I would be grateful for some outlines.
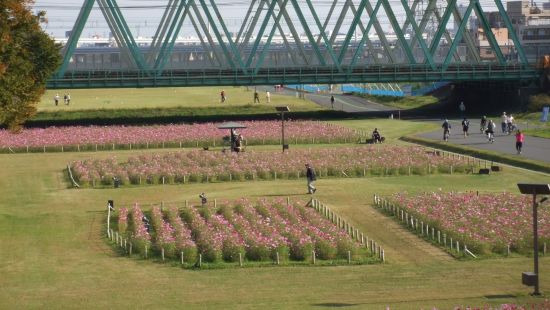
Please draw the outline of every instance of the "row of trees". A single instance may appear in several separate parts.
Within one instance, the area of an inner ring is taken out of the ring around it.
[[[8,127],[12,130],[17,131],[25,121],[36,113],[36,105],[44,92],[46,82],[59,65],[61,60],[60,51],[60,46],[41,29],[40,24],[47,22],[44,11],[33,14],[30,6],[35,2],[31,0],[0,0],[0,125]]]

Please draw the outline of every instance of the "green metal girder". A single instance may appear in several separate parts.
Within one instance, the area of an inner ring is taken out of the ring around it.
[[[502,18],[514,43],[514,45],[520,57],[522,63],[527,64],[528,62],[525,52],[522,45],[521,44],[514,29],[507,13],[502,4],[501,0],[495,0],[495,2]]]
[[[324,23],[322,27],[321,32],[325,32],[329,22],[330,21],[335,8],[337,3],[338,3],[338,0],[334,0],[330,8]],[[317,44],[320,44],[322,38],[320,35],[317,39]]]
[[[138,67],[136,62],[130,50],[127,45],[127,42],[118,26],[112,11],[113,10],[109,9],[110,5],[106,0],[96,0],[102,13],[114,37],[118,47],[120,48],[121,56],[121,61],[125,57],[129,64],[132,64]]]
[[[360,19],[358,25],[362,33],[367,33],[366,43],[369,49],[373,51],[375,50],[375,48],[372,43],[368,37],[368,32],[364,32],[366,31],[366,29]],[[350,9],[351,9],[353,14],[357,14],[358,13],[355,8],[355,7],[352,2],[350,5]],[[388,58],[388,59],[392,59],[393,55],[384,49],[383,51],[387,54]],[[373,57],[373,59],[375,64],[379,64],[380,62],[377,57]],[[374,25],[376,25],[378,21],[375,21]],[[374,15],[376,14],[372,13],[368,15]],[[366,8],[368,12],[368,5]],[[331,40],[331,43],[335,42]]]
[[[75,49],[84,27],[89,17],[91,11],[96,0],[85,0],[75,24],[73,27],[71,34],[65,47],[62,52],[63,56],[63,60],[60,67],[58,69],[55,74],[59,76],[63,76],[64,75],[72,57]]]
[[[369,0],[361,0],[359,6],[351,24],[344,40],[342,44],[342,46],[339,57],[338,58],[339,63],[342,63],[348,48],[351,41],[351,39],[356,29],[357,25],[366,6]],[[376,15],[369,14],[371,19],[376,19]],[[368,38],[368,34],[367,32],[367,36]]]
[[[154,68],[157,74],[160,74],[164,68],[169,58],[175,44],[175,42],[180,31],[184,21],[189,11],[190,4],[195,0],[189,0],[186,4],[186,0],[181,0],[176,12],[176,18],[172,21],[165,39],[157,57]],[[184,10],[183,15],[182,10]]]
[[[229,52],[215,23],[204,0],[199,0],[199,1],[208,20],[216,37],[221,48],[230,66],[234,69],[236,68],[235,62],[234,61]],[[242,65],[240,69],[246,72],[245,68]],[[240,60],[240,55],[236,54],[239,58]]]
[[[179,0],[169,0],[167,7],[164,12],[158,27],[157,28],[150,47],[146,57],[146,61],[151,67],[155,67],[153,63],[156,60],[160,46],[159,46],[166,36],[166,32],[171,20],[173,19],[175,11],[177,10],[177,6],[173,4]]]
[[[334,64],[338,69],[340,71],[342,71],[341,66],[341,64],[334,53],[332,46],[329,41],[317,15],[315,10],[311,2],[311,0],[306,0],[307,3],[315,21],[317,25],[317,26],[320,30],[320,35],[323,39],[325,44],[325,47],[332,59]],[[316,44],[317,46],[317,42],[315,42]]]
[[[249,4],[249,9],[248,9],[242,24],[238,32],[235,42],[237,44],[239,44],[240,40],[241,37],[244,31],[249,19],[255,4],[257,0],[252,0],[250,6]]]
[[[433,56],[434,55],[440,43],[443,34],[446,30],[447,25],[453,10],[453,9],[456,5],[457,0],[449,0],[451,1],[446,8],[444,14],[443,14],[441,23],[439,25],[438,30],[432,40],[430,48],[430,52]]]
[[[381,5],[381,0],[378,0],[374,9],[373,13],[370,17],[369,21],[366,28],[364,32],[361,40],[358,46],[350,63],[348,70],[349,75],[352,71],[355,65],[356,60],[359,54],[361,53],[363,46],[368,38],[368,34],[372,25],[373,25],[375,19],[379,9]]]
[[[437,0],[427,0],[429,1],[420,23],[418,26],[420,33],[422,33],[423,34],[430,19],[430,13],[435,10],[437,2]],[[412,38],[411,43],[410,45],[413,52],[415,48],[418,41],[417,36],[416,36]],[[433,58],[434,55],[430,53],[430,54]],[[411,11],[414,12],[414,10]]]
[[[201,43],[201,45],[208,56],[210,62],[214,67],[214,63],[213,58],[211,54],[213,54],[216,59],[216,60],[221,67],[221,60],[217,57],[219,57],[217,53],[213,50],[209,53],[208,54],[209,49],[208,45],[205,42],[202,35],[199,30],[197,25],[191,13],[190,12],[189,17],[189,18],[198,36]]]
[[[471,81],[536,80],[540,78],[541,72],[532,66],[522,65],[502,65],[491,63],[483,64],[455,64],[446,70],[439,64],[435,71],[429,66],[424,64],[410,65],[386,65],[367,67],[343,73],[336,72],[326,67],[314,67],[288,68],[288,73],[285,68],[263,69],[257,75],[243,74],[240,69],[232,70],[216,70],[209,72],[202,70],[191,70],[167,71],[160,77],[148,75],[147,71],[120,71],[117,76],[112,72],[107,72],[103,78],[94,72],[90,72],[88,77],[71,78],[71,74],[67,74],[62,78],[56,78],[48,81],[47,89],[95,88],[134,87],[160,87],[221,85],[262,85],[285,84],[325,84],[358,83],[418,82],[439,81]]]
[[[452,43],[448,53],[443,64],[443,69],[445,70],[448,66],[450,63],[451,58],[457,47],[459,43],[466,28],[467,23],[470,15],[473,9],[475,0],[471,0],[464,14],[464,16],[461,23],[460,22],[459,28]]]
[[[318,45],[317,45],[313,36],[309,28],[308,24],[303,15],[300,7],[296,0],[290,0],[292,3],[296,13],[300,21],[308,39],[314,50],[314,51],[318,58],[321,65],[326,65],[326,62],[320,50]]]
[[[275,6],[277,3],[277,1],[271,1],[271,3],[268,8],[268,10],[262,23],[259,30],[258,34],[256,35],[256,39],[252,47],[251,51],[245,64],[246,68],[250,68],[250,66],[254,58],[256,52],[260,44],[265,30],[272,16]],[[283,10],[283,8],[280,9]]]
[[[136,63],[141,70],[147,70],[148,68],[142,55],[125,20],[115,0],[105,0],[110,4],[109,8],[112,12],[115,18],[117,25],[121,29],[128,46]]]
[[[232,36],[225,25],[224,21],[219,11],[215,2],[215,0],[210,0],[210,2],[214,11],[223,30],[228,41],[229,46],[241,69],[245,74],[247,70],[242,60],[240,53],[232,39]],[[207,15],[210,15],[208,11]]]
[[[383,47],[387,54],[389,58],[391,63],[396,63],[396,59],[395,56],[385,35],[385,31],[384,30],[381,26],[378,20],[375,20],[374,24],[375,30],[381,42]],[[366,9],[370,16],[371,14],[372,16],[373,9],[369,2],[367,2]]]
[[[491,46],[495,52],[500,63],[503,64],[506,62],[505,58],[492,31],[491,27],[486,17],[478,0],[475,0],[474,8],[478,17],[481,21],[481,23],[485,31],[485,34],[487,37]]]
[[[412,52],[412,51],[408,45],[395,16],[392,9],[390,4],[389,4],[388,0],[383,0],[382,4],[394,31],[396,33],[397,37],[409,60],[409,63],[416,64],[416,61]]]
[[[263,63],[265,56],[270,45],[275,31],[279,25],[280,20],[283,15],[284,10],[286,10],[286,7],[288,0],[284,0],[276,17],[273,25],[268,37],[267,41],[264,46],[260,54],[259,58],[253,71],[253,75],[255,76]],[[274,13],[271,11],[267,16],[271,18]],[[274,4],[278,1],[273,1]]]
[[[412,26],[415,33],[415,35],[418,41],[425,56],[425,59],[433,69],[435,67],[432,56],[429,52],[424,40],[422,36],[422,32],[419,28],[406,2],[406,0],[401,0],[407,16]],[[411,46],[411,52],[412,50],[413,46]],[[414,54],[413,57],[414,59]]]
[[[205,37],[206,37],[210,46],[212,52],[215,56],[220,65],[221,68],[224,65],[223,58],[219,53],[218,50],[215,48],[216,44],[213,39],[208,30],[208,28],[203,19],[201,15],[200,11],[195,2],[194,0],[191,5],[191,9],[192,8],[198,22],[201,27]],[[197,35],[201,35],[196,26],[194,22],[193,15],[189,14],[191,20],[196,31],[197,31]],[[232,59],[227,59],[228,64],[231,60]]]

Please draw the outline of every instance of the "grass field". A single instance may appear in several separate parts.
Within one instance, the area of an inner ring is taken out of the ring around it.
[[[71,101],[69,105],[65,105],[62,99],[57,107],[52,100],[57,92],[63,98],[64,91],[48,90],[37,107],[37,113],[27,124],[38,126],[89,124],[123,124],[172,123],[184,121],[190,122],[205,121],[218,121],[230,119],[242,119],[247,117],[260,118],[272,118],[277,117],[275,106],[288,106],[291,111],[289,117],[296,114],[311,114],[314,118],[319,114],[326,114],[331,112],[310,101],[297,98],[293,96],[286,96],[272,92],[270,103],[266,101],[265,91],[258,90],[261,103],[253,103],[254,87],[232,87],[224,88],[227,98],[226,102],[220,103],[220,93],[223,88],[209,87],[183,87],[181,88],[121,89],[76,89],[70,91]]]
[[[400,97],[387,96],[371,95],[363,94],[358,96],[360,96],[374,102],[395,108],[402,109],[412,109],[424,107],[438,103],[438,99],[433,96],[422,96]]]
[[[288,105],[296,110],[320,110],[321,108],[308,101],[289,96],[284,96],[271,92],[271,102],[267,103],[265,93],[259,90],[261,104],[253,103],[254,87],[230,87],[224,88],[227,98],[226,102],[220,103],[220,97],[221,87],[182,87],[178,88],[116,89],[78,89],[70,90],[71,100],[70,105],[64,105],[62,98],[58,107],[54,105],[53,98],[57,92],[63,99],[63,93],[56,90],[47,90],[37,107],[39,112],[45,112],[105,109],[109,110],[155,108],[164,108],[185,107],[192,108],[235,107],[249,105],[266,106],[273,107],[281,105]]]
[[[408,309],[431,308],[448,309],[457,305],[475,305],[542,302],[544,299],[529,296],[530,289],[521,285],[521,272],[531,270],[533,258],[521,257],[498,259],[456,261],[439,249],[421,241],[392,220],[370,206],[373,193],[390,194],[397,189],[414,192],[441,189],[446,190],[516,191],[516,182],[548,182],[548,176],[508,169],[500,175],[482,176],[478,175],[424,176],[319,180],[316,197],[383,246],[386,252],[387,263],[382,265],[326,267],[310,267],[239,268],[218,270],[190,271],[159,263],[117,256],[102,238],[102,227],[106,201],[114,198],[116,207],[137,202],[144,204],[160,202],[182,204],[185,199],[198,202],[198,194],[205,191],[211,199],[224,199],[287,196],[291,199],[307,199],[305,181],[254,182],[157,186],[124,189],[82,190],[69,189],[62,171],[68,161],[92,156],[107,157],[115,155],[121,158],[137,152],[115,152],[0,155],[3,169],[0,181],[0,271],[0,308],[215,308],[232,309],[255,308],[290,308],[347,307],[357,309]],[[550,291],[550,258],[541,258],[541,291]],[[370,128],[382,124],[357,121],[350,126]]]
[[[513,169],[490,175],[441,175],[371,178],[318,179],[316,197],[338,214],[384,247],[387,263],[374,265],[326,267],[303,266],[254,268],[232,268],[216,270],[183,270],[168,264],[118,256],[103,236],[106,201],[114,198],[116,208],[138,202],[145,206],[162,202],[182,206],[185,200],[199,203],[198,193],[205,192],[210,199],[225,199],[273,197],[307,200],[306,180],[288,180],[175,185],[102,189],[70,189],[63,170],[71,160],[117,156],[121,160],[137,153],[166,152],[170,149],[89,153],[0,154],[0,309],[130,308],[237,309],[292,309],[342,307],[354,309],[451,309],[456,306],[479,306],[509,303],[527,304],[544,302],[544,297],[537,298],[529,295],[532,289],[521,285],[521,272],[532,270],[532,258],[517,255],[506,259],[455,260],[439,248],[422,241],[400,225],[370,206],[374,193],[385,195],[400,191],[418,192],[434,190],[457,191],[468,190],[517,192],[516,182],[548,182],[548,175]],[[99,116],[128,111],[150,111],[177,113],[186,99],[194,112],[212,110],[214,115],[219,112],[219,88],[197,89],[168,89],[92,90],[71,91],[72,105],[53,107],[53,92],[48,92],[39,107],[44,119],[52,119],[59,112],[78,110],[75,120],[100,110]],[[369,132],[377,127],[390,144],[403,144],[399,136],[437,129],[440,124],[391,120],[356,120],[332,121],[338,124]],[[243,88],[225,88],[229,99],[226,110],[238,110],[252,102],[252,93]],[[310,102],[272,95],[272,105],[290,105],[294,110],[315,111],[321,109]],[[550,256],[540,259],[541,291],[547,294],[550,290]],[[279,146],[262,146],[262,150]],[[290,152],[298,146],[291,145]]]

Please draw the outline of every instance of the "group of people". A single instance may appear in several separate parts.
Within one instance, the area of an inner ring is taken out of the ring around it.
[[[516,132],[515,137],[517,154],[521,154],[523,145],[525,138],[524,134],[517,127],[514,123],[514,119],[512,115],[508,115],[504,111],[501,117],[501,125],[502,133],[510,135],[514,131]],[[489,119],[485,116],[482,116],[480,123],[480,133],[487,135],[488,142],[493,143],[495,142],[494,136],[496,129],[496,125],[493,120]],[[448,119],[445,119],[442,125],[443,131],[443,140],[448,141],[450,135],[451,125]],[[469,133],[470,121],[464,116],[461,123],[463,131],[464,137],[468,137]]]
[[[223,103],[227,100],[227,97],[224,89],[220,93],[220,102]],[[260,103],[260,99],[258,91],[255,90],[254,95],[254,103]],[[271,95],[269,91],[266,91],[266,99],[267,103],[270,103],[271,101]]]
[[[242,152],[244,149],[244,139],[242,135],[243,134],[238,133],[235,129],[231,129],[231,134],[230,138],[231,146],[232,151],[237,152]]]
[[[63,97],[63,100],[65,105],[69,105],[71,100],[71,97],[69,93],[65,93]],[[55,106],[58,106],[59,102],[61,98],[60,98],[59,94],[56,94],[54,97],[54,102]]]
[[[502,133],[505,133],[510,134],[515,130],[517,129],[517,126],[515,125],[513,116],[511,114],[507,115],[504,111],[501,117],[501,125]]]

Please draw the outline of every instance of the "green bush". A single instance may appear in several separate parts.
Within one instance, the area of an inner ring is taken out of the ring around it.
[[[550,96],[546,94],[537,94],[539,95],[534,95],[529,98],[528,111],[531,112],[538,112],[542,111],[543,107],[548,106],[550,106]]]
[[[317,258],[326,260],[335,258],[337,253],[337,249],[333,246],[329,242],[325,240],[320,239],[316,241],[315,246],[315,251]]]

